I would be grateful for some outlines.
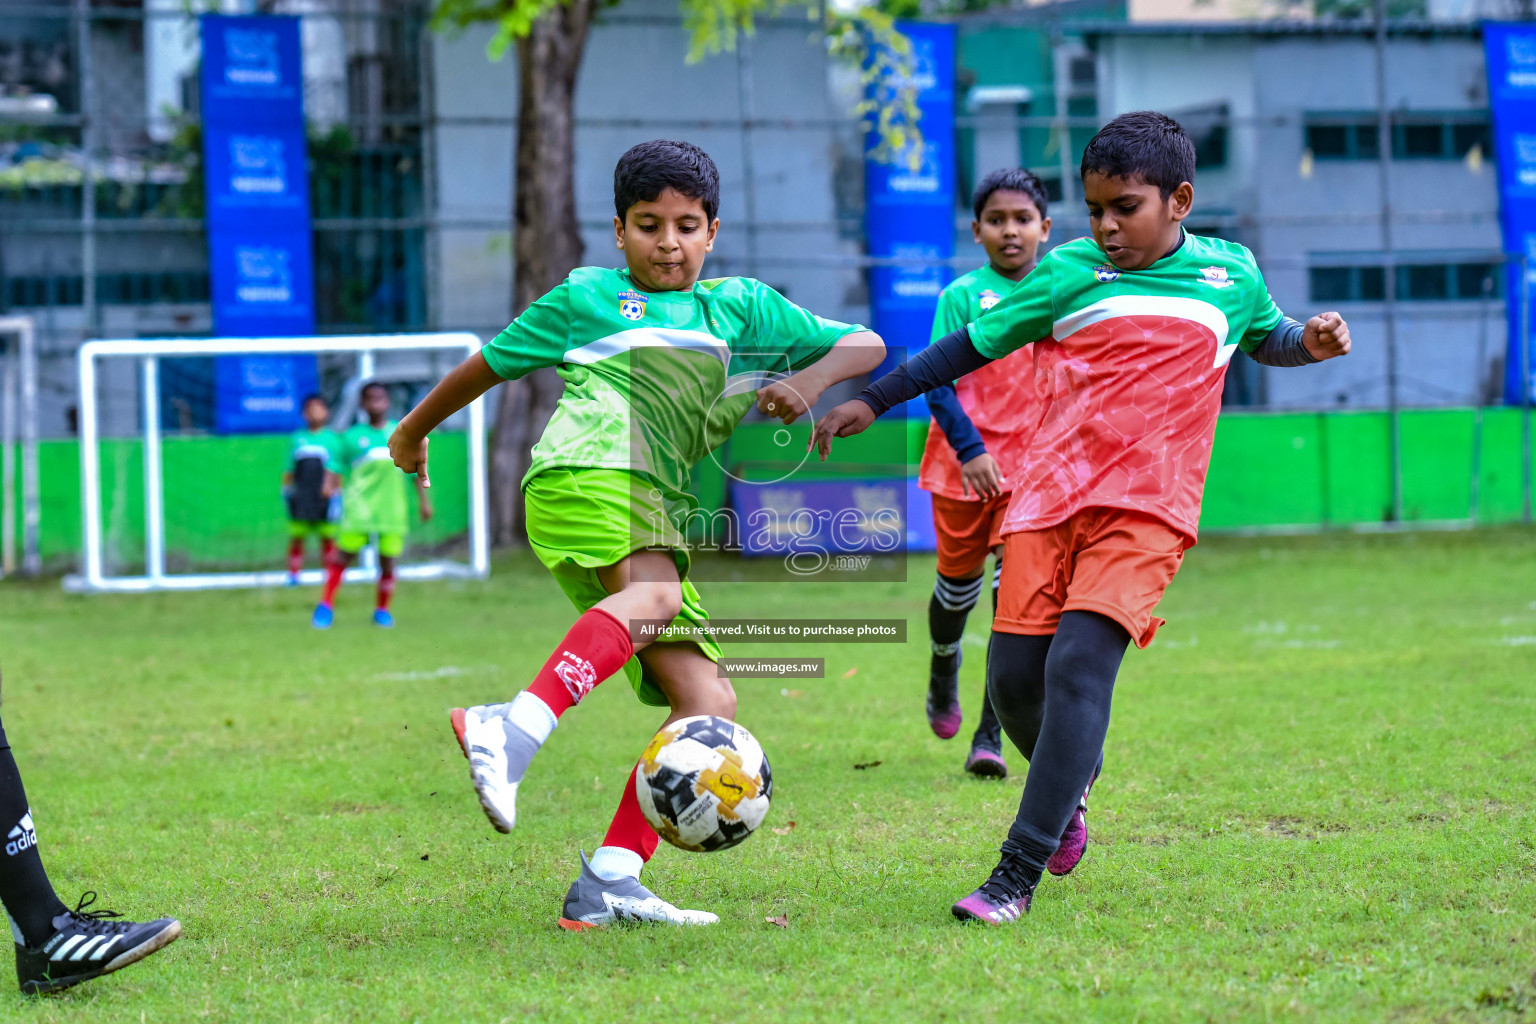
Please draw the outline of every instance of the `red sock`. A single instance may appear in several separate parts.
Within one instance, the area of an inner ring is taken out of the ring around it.
[[[335,540],[327,537],[321,537],[321,544],[322,565],[327,567],[335,560],[336,552]]]
[[[377,583],[377,589],[376,608],[383,610],[387,610],[394,591],[396,578],[392,572],[380,576]]]
[[[548,706],[557,718],[577,703],[600,682],[617,672],[634,653],[634,646],[627,628],[608,612],[593,608],[582,615],[555,649],[528,689]]]
[[[639,806],[636,791],[635,771],[631,771],[617,810],[601,845],[623,848],[635,852],[644,861],[648,861],[654,853],[659,843],[659,837],[644,816]]]
[[[304,540],[298,536],[290,539],[288,551],[288,570],[290,574],[296,574],[302,570],[304,551]]]
[[[327,575],[320,604],[329,607],[332,603],[336,592],[342,582],[342,578],[345,571],[345,567],[340,560],[335,560],[327,568]]]

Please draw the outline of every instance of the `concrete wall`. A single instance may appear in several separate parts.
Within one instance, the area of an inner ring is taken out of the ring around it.
[[[1318,312],[1308,295],[1308,266],[1380,263],[1380,194],[1377,161],[1316,160],[1306,165],[1304,124],[1307,113],[1373,111],[1375,106],[1373,50],[1369,38],[1302,35],[1124,35],[1102,39],[1101,116],[1147,107],[1167,110],[1224,99],[1234,118],[1228,166],[1199,176],[1195,223],[1211,209],[1238,218],[1225,232],[1255,250],[1277,303],[1298,320]],[[1425,262],[1473,262],[1501,250],[1495,168],[1486,158],[1478,168],[1458,160],[1394,160],[1391,169],[1394,247],[1401,258],[1418,257]],[[1399,302],[1396,312],[1401,402],[1412,406],[1477,401],[1506,337],[1503,301],[1483,302]],[[1393,37],[1387,59],[1388,105],[1398,112],[1487,111],[1486,81],[1480,39],[1448,33],[1431,38]],[[1352,303],[1339,307],[1351,324],[1356,349],[1350,358],[1303,371],[1263,369],[1264,391],[1271,405],[1378,407],[1386,402],[1385,318],[1382,303]]]
[[[828,97],[826,57],[815,41],[815,23],[788,19],[762,24],[750,44],[750,81],[756,118],[770,123],[743,135],[739,57],[730,53],[687,64],[687,37],[676,20],[676,5],[633,3],[600,19],[589,40],[577,87],[577,208],[589,265],[622,266],[612,233],[612,171],[619,154],[635,143],[657,137],[682,138],[702,146],[715,160],[721,171],[721,232],[705,275],[751,274],[784,291],[791,299],[828,316],[861,319],[868,315],[847,272],[816,260],[857,250],[857,242],[839,239],[833,181],[837,155],[832,122],[846,118]],[[513,267],[510,231],[517,90],[515,53],[494,64],[485,55],[488,28],[435,42],[434,83],[436,108],[445,122],[437,130],[439,205],[447,223],[440,241],[440,324],[483,331],[498,331],[511,316]],[[744,144],[751,146],[756,203],[756,267],[750,259]],[[466,118],[507,119],[502,123],[453,123]]]

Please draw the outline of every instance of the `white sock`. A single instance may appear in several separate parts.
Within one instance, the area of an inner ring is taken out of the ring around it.
[[[510,704],[507,712],[509,720],[541,745],[546,741],[556,726],[558,721],[552,709],[539,697],[525,690],[517,694]]]
[[[644,862],[638,853],[621,847],[603,846],[597,849],[589,860],[589,864],[594,874],[607,880],[616,880],[627,877],[638,880]]]

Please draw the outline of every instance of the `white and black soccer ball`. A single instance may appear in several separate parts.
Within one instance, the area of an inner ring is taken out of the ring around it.
[[[746,729],[732,721],[714,716],[696,716],[678,720],[657,733],[640,758],[635,777],[638,801],[647,820],[662,838],[681,849],[697,852],[712,852],[727,849],[743,841],[763,822],[769,808],[772,786],[769,764],[758,742]]]

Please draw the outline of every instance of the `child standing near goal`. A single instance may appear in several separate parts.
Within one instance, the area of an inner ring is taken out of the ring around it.
[[[956,735],[962,722],[958,680],[966,620],[981,594],[988,551],[997,560],[991,590],[995,611],[1002,553],[1001,526],[1027,431],[1033,428],[1039,405],[1033,400],[1032,363],[1028,351],[1020,351],[926,395],[933,417],[920,466],[919,486],[931,493],[937,544],[937,579],[929,606],[931,653],[926,713],[931,730],[942,740]],[[939,297],[930,340],[937,341],[987,312],[1036,266],[1039,245],[1049,239],[1050,222],[1043,182],[1025,169],[1004,169],[987,174],[973,194],[973,238],[984,248],[989,262],[952,282]],[[984,688],[980,718],[964,768],[979,777],[1007,777],[1000,725]]]
[[[313,535],[319,539],[323,566],[329,566],[334,554],[340,487],[340,437],[328,427],[331,410],[319,394],[305,396],[301,410],[306,427],[290,435],[288,470],[283,473],[282,481],[289,519],[289,542],[287,561],[290,586],[297,585],[303,565],[306,538]]]
[[[1033,752],[1019,809],[990,878],[951,909],[956,918],[1005,925],[1027,912],[1043,871],[1069,872],[1083,850],[1062,850],[1064,832],[1082,817],[1079,800],[1093,777],[1107,731],[1115,677],[1128,644],[1146,647],[1163,621],[1152,614],[1195,535],[1226,365],[1237,346],[1268,366],[1298,366],[1348,354],[1349,328],[1335,311],[1299,323],[1283,316],[1270,297],[1250,251],[1235,243],[1189,235],[1181,227],[1193,204],[1194,145],[1178,123],[1162,114],[1145,111],[1118,116],[1087,145],[1079,168],[1093,236],[1060,245],[1003,301],[972,324],[938,341],[821,419],[812,441],[825,457],[832,438],[860,433],[883,411],[1029,345],[1034,351],[1036,398],[1043,403],[1003,525],[1004,567],[989,661],[989,691],[998,716],[1016,747]]]
[[[484,349],[454,370],[401,422],[389,444],[397,467],[427,477],[427,434],[443,420],[497,384],[540,367],[557,366],[566,386],[522,483],[530,544],[581,614],[529,685],[509,702],[458,709],[451,716],[482,807],[499,832],[514,827],[516,794],[530,763],[561,717],[603,680],[623,669],[642,704],[669,709],[666,722],[697,715],[735,716],[735,691],[719,671],[720,650],[708,634],[708,616],[688,576],[689,554],[679,526],[695,501],[687,494],[691,467],[718,445],[747,409],[734,384],[752,375],[794,373],[757,388],[757,408],[790,424],[807,412],[829,385],[872,371],[885,348],[871,331],[814,316],[755,279],[698,280],[718,229],[719,178],[714,161],[693,144],[660,140],[639,144],[622,155],[615,170],[615,240],[626,269],[581,268],[530,307]],[[714,913],[681,909],[652,894],[638,879],[659,840],[640,810],[632,769],[607,835],[567,892],[558,923],[570,931],[622,921],[712,925]],[[698,642],[653,642],[634,620],[671,623],[705,637]]]
[[[372,537],[376,539],[380,568],[372,621],[382,628],[392,628],[395,622],[389,608],[395,585],[395,561],[402,553],[409,520],[407,486],[393,469],[387,442],[396,425],[389,417],[390,401],[388,391],[381,383],[369,382],[360,391],[359,402],[367,421],[347,429],[340,437],[341,461],[347,475],[342,495],[342,515],[337,542],[338,552],[329,565],[321,600],[312,615],[312,625],[319,630],[329,628],[333,620],[333,601],[345,572]],[[416,480],[419,516],[423,523],[430,521],[434,512],[422,478]]]

